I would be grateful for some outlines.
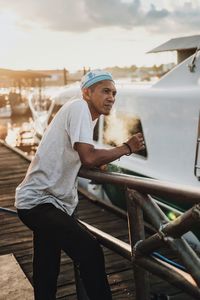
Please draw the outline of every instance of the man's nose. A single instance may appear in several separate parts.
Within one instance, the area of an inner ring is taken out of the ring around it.
[[[113,104],[115,101],[115,96],[112,94],[110,94],[109,99]]]

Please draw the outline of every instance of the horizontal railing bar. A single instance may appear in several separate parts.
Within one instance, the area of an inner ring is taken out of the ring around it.
[[[106,183],[120,185],[135,189],[138,191],[156,196],[170,197],[172,198],[181,204],[185,203],[190,204],[195,204],[200,202],[200,189],[195,187],[177,184],[169,182],[152,179],[143,178],[130,175],[122,174],[111,172],[103,172],[95,169],[91,170],[83,168],[81,168],[79,172],[79,176],[85,178],[89,179],[94,180],[99,183]]]
[[[111,250],[112,250],[130,261],[131,261],[131,246],[128,244],[98,229],[93,226],[86,223],[80,220],[78,221],[90,230],[89,231],[95,235],[101,243],[103,245]]]
[[[12,209],[1,207],[0,206],[0,211],[9,213],[10,214],[17,215],[17,211]]]

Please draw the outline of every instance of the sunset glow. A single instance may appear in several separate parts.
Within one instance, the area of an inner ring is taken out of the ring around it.
[[[169,39],[174,37],[198,34],[200,5],[198,1],[193,0],[187,1],[165,1],[153,1],[152,5],[150,1],[115,0],[115,7],[112,0],[99,2],[94,0],[90,6],[88,0],[81,0],[77,2],[70,1],[66,2],[62,0],[58,2],[44,0],[38,1],[28,0],[11,1],[0,0],[1,9],[0,18],[0,32],[3,39],[0,49],[1,63],[0,68],[21,69],[53,69],[66,68],[70,71],[74,71],[83,67],[99,68],[111,66],[130,66],[134,64],[138,66],[166,63],[175,61],[175,53],[167,53],[160,55],[144,54],[148,51]],[[108,10],[112,8],[112,13]]]

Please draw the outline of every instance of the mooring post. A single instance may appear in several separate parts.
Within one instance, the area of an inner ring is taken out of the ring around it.
[[[132,256],[133,269],[135,281],[136,297],[136,299],[145,300],[149,300],[150,298],[149,285],[149,273],[143,269],[139,267],[134,264],[136,258],[135,255],[135,248],[137,244],[140,241],[145,239],[144,223],[143,218],[143,212],[141,208],[135,203],[132,197],[130,199],[129,195],[129,191],[127,190],[126,189],[127,207],[127,212],[129,231],[129,238],[131,246]]]

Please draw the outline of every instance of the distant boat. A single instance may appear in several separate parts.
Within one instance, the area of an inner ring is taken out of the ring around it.
[[[11,117],[12,112],[11,107],[10,105],[7,105],[0,108],[0,118],[7,118]]]
[[[7,94],[0,94],[0,117],[3,118],[9,118],[11,116],[12,112],[11,107],[8,100]]]
[[[50,89],[45,91],[45,95],[41,95],[33,93],[33,94],[28,97],[28,101],[29,105],[32,115],[34,123],[34,127],[37,137],[41,138],[49,123],[55,114],[60,108],[61,106],[70,100],[74,98],[79,96],[80,98],[80,91],[79,84],[75,83],[75,84],[68,85],[64,87],[59,88]]]
[[[16,115],[22,115],[26,114],[29,108],[28,103],[27,101],[27,103],[23,102],[13,105],[12,106],[12,114],[14,115],[18,114]]]
[[[63,105],[70,100],[74,98],[80,98],[81,96],[80,85],[81,84],[77,82],[66,86],[56,90],[55,92],[50,95],[53,100],[54,100],[55,104],[56,105],[61,106]]]
[[[20,94],[21,93],[11,92],[10,92],[8,96],[8,99],[10,103],[12,111],[12,115],[22,115],[26,114],[29,108],[28,99]]]
[[[40,97],[34,94],[28,98],[28,101],[29,105],[32,115],[34,124],[33,122],[33,124],[36,135],[40,138],[41,138],[48,124],[49,119],[52,113],[52,111],[54,107],[54,101],[47,97]]]

